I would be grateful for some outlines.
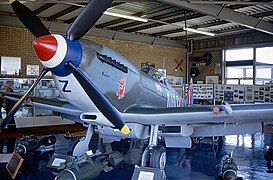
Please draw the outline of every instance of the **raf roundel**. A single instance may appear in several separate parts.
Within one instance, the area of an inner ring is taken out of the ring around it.
[[[213,109],[213,113],[216,114],[220,113],[220,111],[219,107],[215,106]]]

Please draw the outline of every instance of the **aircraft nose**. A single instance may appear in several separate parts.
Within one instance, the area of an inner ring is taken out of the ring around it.
[[[57,41],[55,37],[51,35],[48,35],[40,37],[33,41],[33,47],[35,51],[36,54],[41,61],[47,61],[51,59],[56,53],[57,49],[57,45],[58,45]]]

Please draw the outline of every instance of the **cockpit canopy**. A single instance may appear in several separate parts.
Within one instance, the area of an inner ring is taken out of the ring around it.
[[[160,81],[160,82],[165,84],[165,82],[163,74],[159,72],[159,71],[154,68],[150,66],[149,67],[145,67],[141,69],[141,71],[147,74],[152,77],[156,80]]]

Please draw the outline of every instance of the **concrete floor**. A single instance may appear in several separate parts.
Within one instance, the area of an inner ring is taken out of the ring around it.
[[[204,140],[196,144],[195,148],[184,150],[185,149],[169,148],[167,150],[167,165],[165,171],[167,175],[167,179],[174,180],[214,180],[217,175],[217,170],[216,166],[220,161],[222,152],[229,151],[227,152],[233,151],[233,156],[235,159],[239,169],[238,174],[245,180],[266,180],[273,179],[273,174],[266,173],[267,168],[264,156],[267,146],[273,146],[273,139],[271,134],[256,134],[254,135],[250,135],[228,136],[224,137],[222,141],[213,143],[211,140]],[[48,160],[52,154],[44,153],[42,155],[38,154],[33,154],[26,156],[20,172],[16,178],[17,179],[27,179],[31,180],[42,179],[54,179],[56,173],[46,167]],[[108,173],[101,173],[96,179],[100,180],[105,179],[122,179],[126,180],[131,178],[134,168],[134,164],[140,164],[140,160],[144,142],[136,141],[133,149],[129,150],[124,156],[124,161],[121,166]],[[57,139],[57,142],[54,149],[57,154],[66,152],[69,145],[69,140],[64,139],[62,135],[56,135]],[[10,179],[5,170],[5,164],[1,164],[0,179]],[[3,140],[1,149],[4,153],[8,150]],[[107,152],[111,151],[111,147],[108,143],[105,147]],[[19,142],[17,138],[16,143]]]

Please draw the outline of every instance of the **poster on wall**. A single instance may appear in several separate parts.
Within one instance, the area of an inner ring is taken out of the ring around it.
[[[1,59],[1,74],[14,75],[15,75],[19,74],[21,67],[21,58],[19,57],[8,57],[2,56]]]
[[[217,76],[206,76],[206,84],[219,84],[219,77]]]
[[[214,74],[217,75],[221,75],[221,64],[219,63],[215,63],[214,70]]]
[[[175,86],[182,86],[183,82],[183,77],[175,77]]]
[[[25,74],[30,75],[39,75],[39,65],[27,65],[27,73]]]
[[[175,84],[175,76],[167,76],[166,79],[167,82],[172,86],[176,85]]]

